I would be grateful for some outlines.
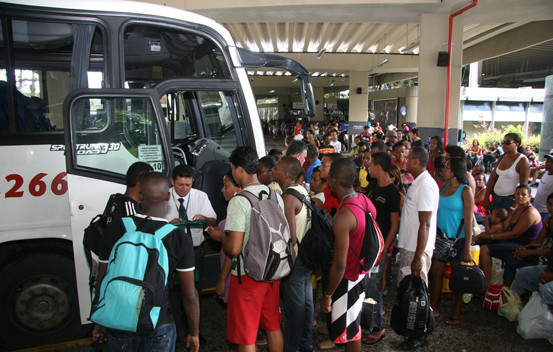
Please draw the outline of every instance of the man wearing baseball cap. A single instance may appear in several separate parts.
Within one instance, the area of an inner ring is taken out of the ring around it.
[[[386,137],[386,142],[390,141],[391,142],[394,144],[397,142],[397,136],[398,138],[396,131],[392,130],[388,130],[385,135]]]
[[[540,181],[534,200],[534,204],[535,208],[539,211],[543,221],[549,214],[547,208],[547,198],[549,194],[553,193],[553,149],[551,149],[548,154],[544,155],[545,161],[545,171]]]

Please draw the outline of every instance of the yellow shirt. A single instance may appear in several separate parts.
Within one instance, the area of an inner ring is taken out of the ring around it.
[[[359,185],[363,188],[367,187],[368,185],[367,177],[368,173],[365,167],[364,167],[360,169],[359,174]]]

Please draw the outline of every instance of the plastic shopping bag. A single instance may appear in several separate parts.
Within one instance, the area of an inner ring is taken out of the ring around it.
[[[540,292],[535,291],[528,302],[519,315],[517,331],[524,339],[548,339],[553,333],[553,314],[545,303],[543,303]]]
[[[502,287],[502,291],[505,298],[504,303],[501,304],[498,309],[498,314],[507,318],[510,322],[516,321],[521,311],[521,307],[519,298],[514,295],[507,287]]]

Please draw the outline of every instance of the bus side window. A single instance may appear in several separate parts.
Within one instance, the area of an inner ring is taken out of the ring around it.
[[[9,73],[3,60],[0,64],[0,131],[6,132],[10,130],[10,120],[8,114],[8,73],[15,78],[15,106],[16,114],[15,119],[17,132],[35,132],[62,131],[64,127],[62,113],[63,101],[71,89],[80,88],[102,88],[104,77],[104,63],[102,31],[96,25],[55,22],[33,21],[15,19],[11,20],[13,36],[14,71]],[[74,66],[86,73],[84,81],[77,85],[71,83],[71,68],[75,53],[82,53],[83,49],[84,45],[84,53],[90,52],[89,57],[84,60],[88,63],[87,67]],[[3,52],[5,43],[1,42],[0,48]],[[0,27],[0,38],[3,33]]]
[[[77,126],[83,126],[82,121],[92,118],[97,121],[96,125],[90,128],[77,130],[73,144],[77,167],[103,170],[123,177],[130,166],[137,161],[142,161],[150,164],[155,171],[166,172],[166,159],[163,152],[161,133],[157,125],[155,111],[151,101],[146,98],[138,97],[128,98],[100,97],[98,98],[79,98],[71,105],[71,123]]]

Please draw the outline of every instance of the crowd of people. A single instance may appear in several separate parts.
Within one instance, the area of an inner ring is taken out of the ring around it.
[[[169,253],[170,268],[177,273],[177,281],[168,288],[168,300],[161,313],[161,324],[148,334],[120,331],[96,325],[93,334],[95,340],[108,343],[110,350],[119,350],[123,344],[135,344],[141,351],[154,347],[169,351],[174,350],[176,335],[175,324],[187,324],[187,347],[196,352],[200,344],[199,332],[200,306],[194,282],[194,268],[199,267],[204,232],[214,240],[221,242],[221,272],[215,290],[227,306],[227,340],[240,351],[256,351],[256,343],[266,339],[269,351],[310,351],[331,349],[343,344],[346,351],[360,351],[362,343],[372,345],[385,338],[383,296],[394,290],[406,275],[420,276],[430,289],[430,302],[435,318],[440,317],[440,297],[446,260],[453,265],[474,260],[471,247],[475,242],[480,244],[479,262],[489,286],[492,257],[505,262],[503,281],[521,298],[526,290],[540,290],[545,303],[553,305],[553,234],[551,218],[553,211],[553,150],[545,156],[544,165],[535,167],[543,173],[534,199],[528,184],[531,174],[531,160],[521,147],[520,135],[508,132],[501,143],[493,148],[500,154],[492,160],[476,141],[467,151],[456,145],[444,146],[441,136],[433,136],[425,146],[417,129],[404,125],[401,129],[367,125],[351,146],[335,123],[321,128],[316,122],[307,129],[299,122],[295,126],[281,127],[268,123],[267,130],[271,135],[286,133],[285,150],[274,149],[260,159],[253,147],[237,147],[229,158],[231,169],[224,177],[222,193],[228,204],[226,220],[219,222],[206,194],[193,188],[193,168],[185,165],[176,166],[169,181],[144,163],[135,163],[127,173],[127,190],[114,204],[100,258],[99,282],[106,271],[111,249],[125,231],[120,219],[131,216],[137,223],[146,219],[154,221],[143,230],[152,234],[166,223],[203,219],[205,228],[177,229],[163,241]],[[271,281],[257,281],[249,277],[244,268],[244,251],[252,233],[252,203],[241,195],[246,191],[261,199],[274,197],[289,229],[295,260],[287,277]],[[331,266],[320,271],[311,271],[298,254],[298,246],[310,227],[310,211],[302,198],[333,216],[334,250]],[[370,272],[362,272],[355,254],[360,249],[365,228],[364,209],[373,215],[384,237],[384,253]],[[437,235],[456,242],[457,255],[445,260],[434,256]],[[361,326],[361,303],[367,297],[378,303],[372,326]],[[457,326],[462,320],[462,296],[457,292],[454,313],[443,322]],[[412,350],[429,344],[428,336],[405,338],[400,348]],[[316,326],[315,305],[326,315],[324,326]],[[313,332],[329,336],[327,340],[314,347]],[[475,235],[474,221],[482,222],[486,231]],[[184,323],[179,320],[182,307],[186,317]]]

